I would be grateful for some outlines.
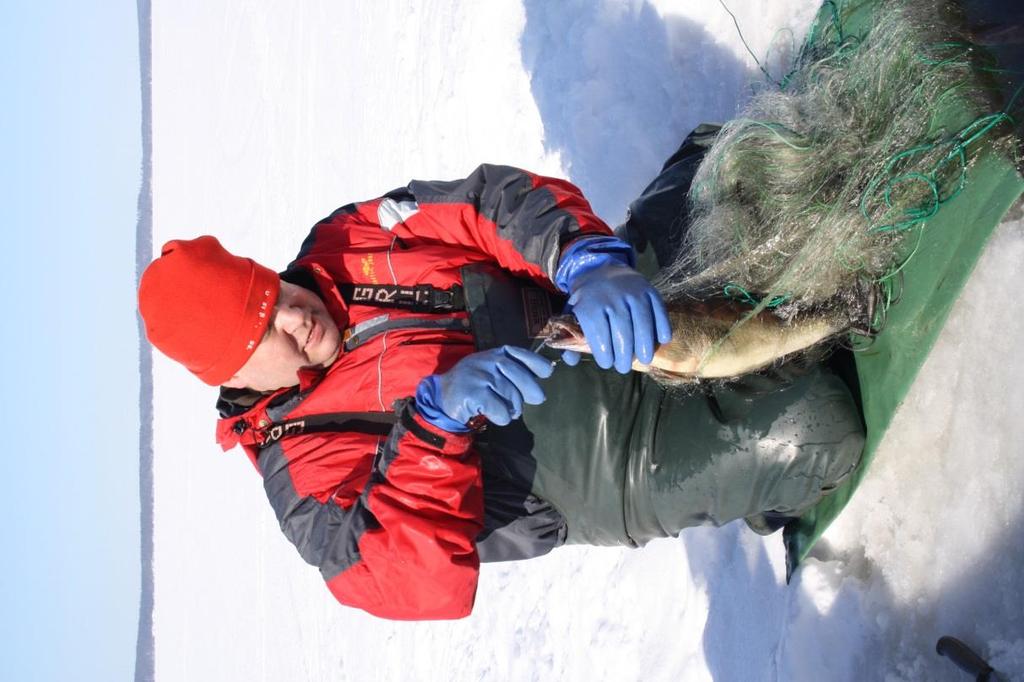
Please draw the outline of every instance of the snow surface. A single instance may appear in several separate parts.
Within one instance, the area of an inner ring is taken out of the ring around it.
[[[739,525],[694,529],[639,550],[564,548],[534,561],[483,566],[475,613],[452,623],[392,623],[338,606],[279,531],[258,477],[240,450],[222,454],[213,443],[214,392],[162,357],[155,360],[155,626],[157,680],[966,680],[933,650],[938,636],[951,633],[973,645],[1010,679],[1024,679],[1024,456],[1024,365],[1015,352],[1024,327],[1014,281],[1024,256],[1024,222],[1017,220],[1000,227],[892,428],[859,494],[787,588],[780,537],[760,538]],[[375,197],[410,180],[460,178],[482,161],[509,163],[574,180],[613,226],[685,133],[699,122],[728,119],[761,78],[723,8],[711,0],[396,0],[319,2],[206,0],[153,3],[154,244],[212,231],[230,248],[280,269],[315,221],[348,201]],[[813,0],[728,0],[754,53],[776,65],[802,36],[818,4]]]

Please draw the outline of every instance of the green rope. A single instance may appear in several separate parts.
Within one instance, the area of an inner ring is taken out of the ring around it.
[[[730,10],[723,0],[718,0],[723,8],[729,15],[732,19],[740,39],[746,49],[760,70],[768,81],[781,88],[781,83],[775,80],[757,57],[745,39],[740,28],[738,20],[734,13]]]
[[[890,209],[894,209],[893,194],[898,185],[913,182],[921,183],[926,187],[925,197],[920,204],[906,207],[902,209],[904,219],[870,226],[867,230],[872,233],[893,232],[902,232],[922,223],[935,215],[941,206],[959,195],[966,185],[967,165],[967,149],[1003,122],[1013,123],[1013,118],[1004,111],[979,117],[952,136],[942,141],[924,144],[894,154],[887,162],[883,171],[870,181],[861,198],[860,210],[865,219],[871,221],[870,206],[880,190],[883,203]],[[944,147],[949,149],[925,172],[917,171],[892,175],[893,169],[911,157],[936,151]],[[955,190],[943,197],[941,186],[943,182],[941,176],[946,166],[953,161],[957,162],[959,168]]]
[[[776,296],[765,302],[765,299],[759,299],[754,296],[746,289],[740,285],[735,283],[729,283],[723,289],[723,295],[731,299],[744,302],[756,307],[761,306],[767,308],[775,308],[787,302],[791,297],[787,295]]]

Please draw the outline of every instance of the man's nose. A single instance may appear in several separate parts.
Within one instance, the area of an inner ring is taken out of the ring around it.
[[[290,332],[296,328],[302,326],[305,321],[305,313],[302,309],[291,306],[282,306],[277,308],[275,318],[276,326],[283,331]]]

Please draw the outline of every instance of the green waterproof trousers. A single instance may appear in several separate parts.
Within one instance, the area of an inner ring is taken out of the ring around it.
[[[559,364],[553,377],[544,383],[548,400],[541,406],[526,406],[523,418],[505,427],[490,427],[479,443],[488,469],[494,475],[528,484],[533,494],[551,504],[567,520],[567,544],[641,546],[653,538],[677,535],[682,528],[708,524],[717,525],[769,511],[792,517],[810,507],[854,470],[863,448],[864,430],[859,411],[845,383],[824,366],[816,365],[783,375],[753,376],[739,382],[687,394],[662,387],[644,374],[632,372],[624,376],[585,360],[575,368]]]

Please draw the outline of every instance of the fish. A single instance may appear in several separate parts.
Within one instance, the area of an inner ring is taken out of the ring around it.
[[[659,345],[650,364],[646,365],[634,360],[632,370],[648,373],[666,383],[691,383],[703,380],[731,379],[766,368],[779,360],[818,345],[850,330],[850,320],[841,310],[829,309],[799,312],[787,321],[770,309],[752,310],[750,306],[729,300],[684,300],[668,303],[668,313],[673,333],[670,343]],[[547,346],[553,349],[592,353],[579,324],[573,314],[553,316],[539,333],[535,347]]]

